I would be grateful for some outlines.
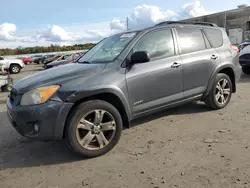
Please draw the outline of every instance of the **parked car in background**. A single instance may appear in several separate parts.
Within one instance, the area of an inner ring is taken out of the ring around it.
[[[62,54],[64,55],[60,55],[62,56],[57,59],[54,61],[59,61],[67,59],[68,57],[72,55],[73,54]]]
[[[44,68],[47,69],[52,68],[57,66],[66,65],[64,64],[74,63],[79,59],[82,54],[80,53],[74,53],[76,54],[72,54],[65,59],[63,60],[57,60],[50,63],[44,65]]]
[[[33,61],[31,58],[27,57],[23,57],[22,59],[23,63],[27,65],[32,63]]]
[[[250,39],[247,39],[243,41],[239,46],[239,50],[241,51],[246,47],[250,45]]]
[[[108,37],[97,44],[92,48],[75,63],[48,70],[22,80],[15,84],[7,101],[7,113],[13,126],[21,135],[42,140],[56,140],[66,138],[72,150],[85,157],[96,157],[104,154],[111,150],[119,141],[123,128],[130,126],[130,121],[137,118],[178,105],[199,100],[204,101],[206,105],[212,109],[221,109],[227,106],[231,99],[232,94],[236,92],[236,83],[239,79],[241,74],[238,51],[231,43],[224,29],[209,23],[164,22],[152,27],[135,31],[128,31]]]
[[[43,63],[47,60],[54,57],[56,55],[54,54],[49,54],[44,56],[45,58],[44,62]]]
[[[41,63],[41,62],[43,59],[44,58],[43,55],[33,55],[29,58],[31,58],[33,62],[37,64]]]
[[[56,60],[62,56],[60,55],[55,55],[49,58],[45,59],[44,64],[47,64],[52,62]]]
[[[246,74],[250,74],[250,45],[246,46],[240,53],[240,58],[239,56],[240,63],[242,67],[242,71]]]
[[[55,54],[50,54],[46,55],[38,55],[32,56],[33,62],[37,64],[43,64],[46,60],[51,58],[55,56]]]
[[[15,74],[19,73],[21,70],[21,69],[25,67],[25,65],[22,60],[18,59],[8,59],[4,57],[1,57],[0,55],[0,63],[4,69],[5,70],[9,71],[10,73]]]

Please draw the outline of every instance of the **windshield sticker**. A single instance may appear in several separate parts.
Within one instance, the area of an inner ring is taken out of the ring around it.
[[[126,33],[120,36],[122,37],[119,38],[129,38],[133,37],[136,33]]]

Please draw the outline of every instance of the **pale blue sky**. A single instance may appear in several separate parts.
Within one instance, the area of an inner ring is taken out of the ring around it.
[[[157,6],[163,12],[170,10],[176,13],[179,13],[184,5],[190,3],[194,2],[194,0],[128,0],[124,1],[112,0],[73,0],[69,1],[63,0],[1,0],[0,23],[0,41],[1,39],[1,24],[8,23],[14,24],[16,27],[15,35],[25,37],[37,35],[38,32],[53,25],[57,25],[70,32],[78,34],[83,30],[89,29],[100,30],[103,28],[107,30],[112,19],[117,18],[123,20],[128,16],[130,16],[135,8],[140,5]],[[202,7],[209,12],[213,12],[236,8],[240,4],[250,4],[250,0],[200,0]],[[9,39],[3,43],[3,38],[0,44],[0,48],[3,46],[8,46],[7,43],[13,46],[24,44],[13,39],[9,40]],[[66,39],[61,41],[67,41]]]
[[[184,4],[192,2],[192,0],[128,0],[124,1],[120,0],[94,0],[90,1],[88,0],[74,0],[70,1],[62,0],[1,0],[0,23],[8,22],[13,23],[21,27],[37,27],[50,24],[69,25],[73,23],[88,23],[95,22],[106,21],[110,20],[115,17],[124,17],[128,16],[135,7],[139,5],[145,4],[158,6],[162,9],[170,9],[174,11],[179,11]],[[238,4],[247,3],[247,0],[226,0],[228,1],[220,0],[201,0],[202,5],[208,10],[215,11],[237,8],[236,7]]]

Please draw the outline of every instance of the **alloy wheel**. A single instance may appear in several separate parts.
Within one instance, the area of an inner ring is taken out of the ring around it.
[[[229,99],[231,91],[229,83],[226,79],[223,79],[219,80],[219,81],[216,86],[215,98],[217,102],[221,105],[224,105]]]
[[[12,69],[13,74],[14,73],[18,73],[19,72],[19,68],[17,66],[13,66]]]
[[[107,111],[98,109],[99,110],[94,110],[84,115],[78,124],[76,130],[76,135],[78,143],[84,148],[88,150],[97,150],[101,149],[105,147],[111,142],[114,137],[116,130],[116,123],[114,117],[108,112]]]

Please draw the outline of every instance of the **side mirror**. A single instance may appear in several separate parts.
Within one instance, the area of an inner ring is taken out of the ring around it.
[[[145,63],[150,61],[150,56],[148,52],[146,51],[137,51],[139,52],[134,52],[131,57],[131,61],[130,59],[131,64]]]

